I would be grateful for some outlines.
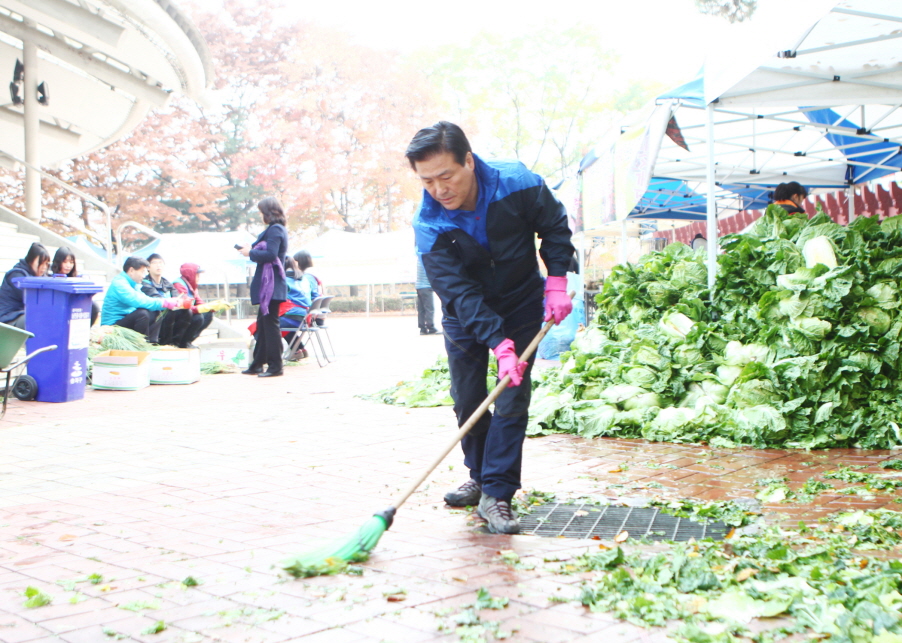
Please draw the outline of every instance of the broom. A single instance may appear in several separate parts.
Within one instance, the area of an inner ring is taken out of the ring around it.
[[[465,436],[506,388],[511,380],[507,374],[460,428],[458,432],[423,473],[400,495],[396,499],[393,505],[382,511],[375,514],[353,535],[330,543],[310,552],[298,556],[283,564],[283,568],[296,577],[305,577],[340,572],[348,562],[360,562],[368,559],[368,554],[376,545],[384,532],[391,527],[396,512]],[[539,343],[554,324],[553,320],[546,323],[520,356],[519,361],[527,361],[537,349]]]

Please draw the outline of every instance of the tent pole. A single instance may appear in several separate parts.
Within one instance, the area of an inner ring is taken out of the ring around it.
[[[853,183],[848,189],[848,224],[851,224],[855,219],[856,214],[855,211],[855,188]]]
[[[627,262],[627,243],[628,239],[627,232],[627,220],[623,219],[621,222],[620,259],[620,264],[624,266]]]
[[[586,267],[585,263],[586,255],[585,247],[586,235],[585,231],[583,230],[578,251],[578,257],[579,273],[582,289],[583,297],[585,300],[586,282]],[[583,324],[588,328],[586,309],[584,305],[584,315]]]
[[[706,134],[708,150],[707,161],[707,226],[706,231],[708,256],[707,258],[709,295],[713,302],[717,263],[717,253],[718,249],[715,192],[715,162],[714,139],[714,104],[707,104],[707,113]]]

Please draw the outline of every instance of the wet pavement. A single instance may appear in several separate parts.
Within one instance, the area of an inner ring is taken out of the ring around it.
[[[441,494],[466,479],[461,456],[455,451],[400,511],[360,574],[295,580],[281,571],[280,562],[325,541],[351,535],[428,464],[456,430],[450,408],[404,410],[355,398],[416,375],[442,352],[441,336],[418,336],[414,317],[335,318],[331,331],[339,359],[322,369],[311,360],[287,369],[285,378],[260,379],[237,374],[206,376],[191,386],[156,386],[137,392],[88,391],[84,401],[58,405],[12,401],[0,433],[0,642],[34,641],[244,641],[403,642],[459,640],[452,619],[485,587],[492,596],[510,598],[506,609],[479,611],[482,620],[497,621],[512,641],[656,641],[665,639],[662,631],[647,631],[571,603],[549,601],[577,596],[582,576],[556,574],[550,561],[565,560],[599,544],[591,541],[485,534],[467,512],[445,508]],[[810,453],[646,443],[638,440],[589,440],[556,435],[526,441],[523,486],[566,498],[588,496],[618,501],[655,496],[709,500],[754,498],[760,481],[786,477],[792,489],[843,464],[880,474],[879,462],[900,454],[846,450]],[[833,491],[816,495],[808,503],[779,502],[763,506],[769,521],[812,521],[840,509],[898,507],[896,493],[845,494]],[[52,596],[52,604],[30,609],[23,606],[28,586]],[[538,565],[532,570],[514,570],[499,557],[507,549]],[[166,630],[147,634],[162,620]],[[836,489],[854,486],[831,480]]]

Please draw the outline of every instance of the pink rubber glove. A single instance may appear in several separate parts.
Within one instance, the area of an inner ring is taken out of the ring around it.
[[[167,298],[162,300],[163,307],[169,310],[172,310],[178,307],[178,303],[177,299],[173,298]]]
[[[528,362],[520,362],[515,349],[515,345],[513,341],[509,339],[505,339],[492,350],[496,357],[498,364],[498,374],[499,380],[504,378],[506,375],[510,376],[510,381],[507,387],[514,387],[519,386],[522,382],[523,376],[528,366]]]
[[[545,314],[544,321],[554,320],[555,324],[560,324],[572,311],[572,302],[567,292],[567,281],[566,277],[556,277],[550,276],[546,278],[545,299]]]

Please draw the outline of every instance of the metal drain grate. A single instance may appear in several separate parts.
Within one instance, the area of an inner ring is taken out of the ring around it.
[[[682,541],[706,539],[723,540],[729,528],[723,522],[710,522],[706,524],[661,513],[657,508],[642,508],[618,506],[602,506],[591,504],[568,504],[554,503],[535,507],[531,513],[520,519],[520,533],[546,537],[595,538],[609,541],[625,529],[631,538],[645,538],[658,541],[665,540]]]

